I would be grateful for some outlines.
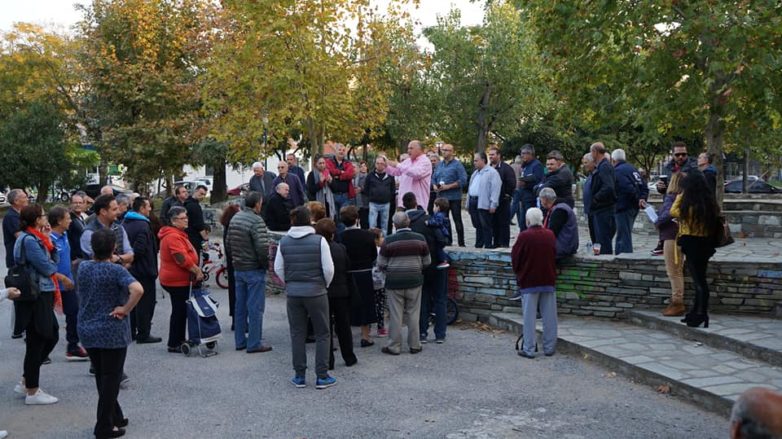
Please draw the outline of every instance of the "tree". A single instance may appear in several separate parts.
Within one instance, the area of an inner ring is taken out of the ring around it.
[[[782,55],[782,6],[775,1],[690,1],[637,2],[633,1],[564,3],[539,0],[516,0],[517,4],[530,18],[547,63],[556,74],[558,96],[571,107],[592,110],[581,113],[584,119],[606,115],[653,137],[655,132],[662,137],[687,136],[694,131],[703,139],[722,178],[722,158],[731,132],[760,120],[779,119],[782,97],[776,92],[782,84],[779,72]]]
[[[290,131],[300,131],[311,155],[321,152],[325,138],[361,140],[367,131],[378,134],[382,133],[391,93],[386,73],[396,60],[391,39],[400,36],[401,14],[395,6],[404,0],[393,0],[386,16],[374,15],[365,0],[276,1],[262,0],[256,2],[224,1],[219,18],[220,31],[214,34],[214,52],[208,65],[204,93],[207,113],[212,117],[212,133],[217,140],[229,143],[229,159],[246,162],[271,155],[278,144],[285,142]]]
[[[507,2],[495,0],[487,8],[483,25],[467,28],[460,26],[460,12],[453,9],[448,16],[439,18],[436,26],[426,29],[424,33],[434,46],[431,69],[427,73],[433,83],[437,116],[436,130],[441,137],[457,144],[465,150],[484,151],[491,133],[503,133],[507,136],[516,131],[521,121],[536,119],[548,109],[550,98],[537,57],[538,51],[521,13]]]
[[[0,186],[31,187],[37,190],[37,200],[40,204],[46,200],[49,188],[62,176],[67,174],[71,165],[67,158],[66,134],[63,129],[66,117],[56,106],[44,100],[29,102],[11,115],[0,124],[0,177]]]
[[[179,173],[183,165],[191,161],[191,146],[201,140],[200,94],[198,77],[207,48],[203,36],[205,18],[208,14],[209,2],[198,0],[94,0],[90,7],[84,9],[84,17],[79,25],[82,48],[81,60],[90,86],[90,95],[84,100],[84,107],[97,128],[93,139],[102,157],[127,166],[125,176],[139,187],[164,174]]]

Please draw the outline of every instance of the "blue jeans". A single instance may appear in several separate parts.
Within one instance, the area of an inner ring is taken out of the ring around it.
[[[386,230],[388,222],[390,210],[390,203],[377,203],[369,202],[369,217],[368,224],[369,228],[374,228],[378,227],[378,215],[380,219],[380,228],[384,237],[386,234]]]
[[[448,270],[443,269],[427,268],[424,273],[424,283],[422,289],[420,320],[419,322],[420,330],[420,337],[425,340],[428,334],[429,318],[431,313],[435,313],[435,320],[434,333],[436,339],[446,339],[447,315],[447,282]]]
[[[344,231],[345,227],[340,218],[340,212],[341,208],[346,206],[355,204],[355,199],[348,199],[348,193],[334,193],[333,196],[335,206],[336,214],[336,223],[338,232]]]
[[[235,318],[235,331],[234,335],[236,348],[256,349],[260,347],[262,342],[262,332],[263,316],[265,305],[265,290],[266,270],[259,269],[247,271],[235,271],[235,287],[236,293]],[[249,319],[249,331],[246,337],[245,330]]]
[[[592,211],[593,225],[595,234],[596,242],[601,244],[600,254],[613,254],[612,243],[616,230],[614,210],[613,206],[609,208],[605,208],[598,211]]]
[[[639,210],[631,208],[621,212],[616,212],[614,216],[616,227],[616,233],[615,254],[626,253],[633,253],[632,237],[633,225],[638,214]]]

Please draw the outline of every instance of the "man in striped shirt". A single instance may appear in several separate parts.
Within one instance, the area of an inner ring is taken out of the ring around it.
[[[378,266],[386,273],[386,291],[388,299],[390,320],[389,327],[389,341],[387,346],[382,349],[383,353],[391,355],[399,355],[401,348],[401,329],[404,314],[408,328],[408,346],[411,354],[417,354],[422,350],[418,332],[419,324],[421,300],[421,291],[423,283],[423,269],[431,264],[431,259],[427,242],[421,234],[413,232],[409,227],[410,221],[407,215],[403,212],[396,212],[392,219],[396,232],[387,238],[381,247],[377,262]]]

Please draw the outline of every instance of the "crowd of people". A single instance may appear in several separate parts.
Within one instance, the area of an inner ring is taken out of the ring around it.
[[[402,353],[403,328],[407,326],[407,350],[418,355],[429,337],[430,315],[434,315],[434,343],[446,342],[447,245],[466,246],[461,212],[463,195],[466,191],[467,210],[476,232],[475,248],[509,248],[511,223],[516,219],[520,232],[510,253],[525,322],[519,356],[535,358],[535,319],[538,312],[543,320],[543,354],[556,353],[557,321],[555,288],[557,265],[579,250],[578,228],[572,187],[574,178],[560,151],[547,153],[545,166],[536,159],[533,145],[524,145],[512,166],[504,162],[497,146],[473,155],[474,170],[470,177],[449,143],[427,154],[422,143],[414,140],[397,160],[378,154],[370,172],[366,162],[351,163],[344,145],[336,144],[334,156],[315,157],[313,170],[306,176],[292,154],[278,165],[278,176],[266,171],[261,163],[253,163],[254,174],[241,204],[229,204],[222,213],[229,283],[229,303],[235,350],[256,353],[273,351],[262,335],[268,270],[284,281],[294,375],[290,382],[298,388],[307,386],[306,342],[315,342],[315,387],[322,390],[337,383],[328,371],[334,369],[333,332],[346,367],[358,364],[351,326],[360,327],[360,348],[374,347],[375,338],[388,338],[380,352],[394,356]],[[208,190],[200,185],[190,194],[185,187],[177,187],[156,216],[150,199],[138,195],[114,197],[111,187],[105,187],[89,209],[85,193],[74,193],[69,208],[58,206],[45,213],[41,205],[29,205],[24,191],[15,188],[7,195],[11,206],[3,221],[7,268],[26,266],[34,276],[36,296],[21,299],[13,288],[4,293],[15,302],[14,338],[25,336],[26,348],[22,378],[15,388],[28,405],[54,404],[59,400],[40,389],[40,366],[47,363],[60,335],[55,311],[66,315],[66,360],[89,361],[99,395],[95,436],[121,437],[128,423],[117,400],[120,387],[130,379],[123,369],[128,345],[163,342],[152,330],[157,281],[171,300],[167,352],[180,353],[186,340],[187,299],[204,277],[200,261],[209,234],[200,205]],[[708,325],[708,284],[705,270],[715,248],[713,237],[722,226],[707,163],[702,173],[687,157],[685,145],[675,144],[669,178],[656,187],[665,196],[656,222],[673,294],[665,315],[685,315],[682,266],[686,263],[696,290],[694,305],[682,321],[690,326]],[[619,148],[610,154],[598,141],[581,160],[587,177],[584,187],[584,210],[595,254],[632,253],[632,224],[649,196],[645,181]],[[269,231],[285,233],[273,253]]]

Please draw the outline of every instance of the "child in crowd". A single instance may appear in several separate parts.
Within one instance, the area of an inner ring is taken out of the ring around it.
[[[449,209],[449,203],[447,199],[441,197],[434,200],[433,215],[426,222],[427,226],[434,229],[435,233],[440,233],[445,239],[441,241],[438,238],[438,242],[444,241],[449,243],[451,242],[450,231],[450,222],[447,213]],[[445,269],[450,267],[449,261],[450,259],[444,250],[444,245],[437,244],[437,257],[440,262],[436,268],[439,269]]]
[[[385,308],[386,304],[385,281],[385,273],[382,271],[375,265],[372,271],[373,281],[373,285],[375,296],[375,301],[377,316],[377,337],[387,337],[389,331],[384,327]],[[375,241],[378,253],[378,255],[384,240],[383,235],[381,230],[376,228],[371,228],[370,230],[375,236]]]

